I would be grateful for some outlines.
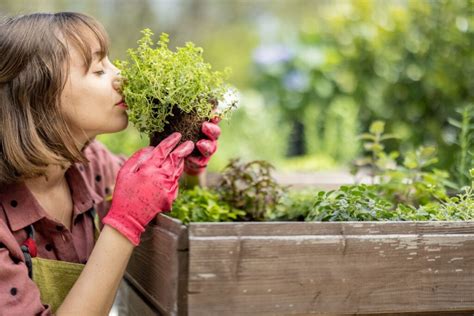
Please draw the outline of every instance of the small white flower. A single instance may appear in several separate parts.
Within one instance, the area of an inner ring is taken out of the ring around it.
[[[218,105],[216,111],[219,114],[223,113],[222,114],[235,109],[237,108],[240,101],[240,95],[237,89],[233,88],[229,88],[223,95],[223,99],[218,101]]]

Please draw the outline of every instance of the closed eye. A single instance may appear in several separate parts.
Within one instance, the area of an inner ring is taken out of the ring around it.
[[[102,70],[94,72],[94,74],[101,75],[105,74],[106,73]]]

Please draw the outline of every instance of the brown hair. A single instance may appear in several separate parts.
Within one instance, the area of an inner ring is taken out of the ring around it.
[[[51,164],[59,164],[63,166],[68,162],[88,162],[82,151],[75,144],[70,130],[61,111],[60,104],[60,97],[65,85],[69,70],[69,60],[68,45],[72,44],[81,54],[88,72],[92,62],[92,57],[90,43],[91,39],[97,39],[101,48],[101,59],[108,54],[108,37],[102,25],[91,17],[79,13],[62,12],[54,14],[46,13],[38,13],[7,18],[0,23],[0,184],[17,182],[26,179],[45,175],[46,167]]]

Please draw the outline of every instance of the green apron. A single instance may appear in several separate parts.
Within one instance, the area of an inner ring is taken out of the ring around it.
[[[33,257],[29,254],[28,247],[22,246],[30,276],[39,289],[42,303],[50,305],[52,311],[54,314],[64,300],[74,284],[76,282],[85,266],[84,264]],[[99,223],[99,218],[94,208],[90,211],[94,220],[95,234],[94,239],[96,242],[100,234]],[[29,231],[29,235],[33,235],[33,233]],[[32,230],[32,226],[30,226],[30,231]]]

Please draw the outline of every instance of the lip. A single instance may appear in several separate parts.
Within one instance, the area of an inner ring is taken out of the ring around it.
[[[119,106],[124,108],[128,108],[128,107],[124,100],[123,99],[117,103],[116,102],[116,106]]]

